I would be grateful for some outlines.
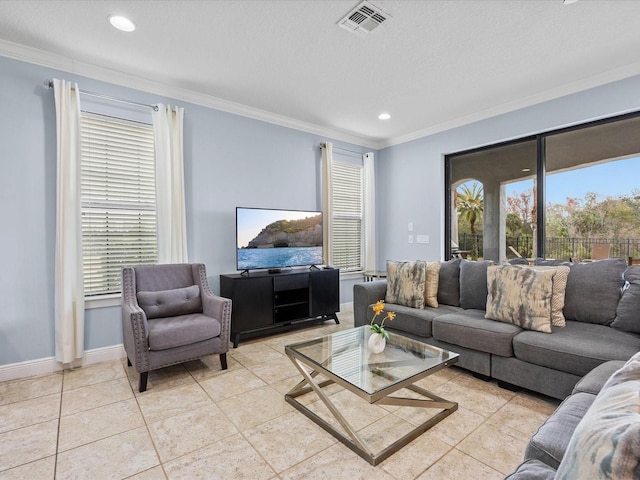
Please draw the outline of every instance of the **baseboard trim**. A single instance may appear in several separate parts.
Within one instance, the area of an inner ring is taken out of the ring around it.
[[[45,358],[0,366],[0,381],[4,381],[40,375],[48,374],[70,368],[71,365],[64,365],[56,361],[54,356]],[[123,345],[123,344],[94,349],[85,351],[84,357],[72,365],[74,367],[80,366],[84,366],[107,361],[117,360],[126,356]]]

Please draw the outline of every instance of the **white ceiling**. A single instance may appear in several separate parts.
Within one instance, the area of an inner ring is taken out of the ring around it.
[[[640,1],[584,0],[565,6],[561,0],[430,0],[424,1],[370,0],[392,18],[365,37],[341,29],[337,22],[360,2],[356,0],[238,1],[4,1],[0,1],[0,53],[96,78],[226,110],[375,147],[386,146],[640,73]],[[127,15],[138,27],[134,33],[121,33],[111,27],[106,18],[115,13]],[[390,121],[379,121],[377,115],[385,110],[393,115]]]

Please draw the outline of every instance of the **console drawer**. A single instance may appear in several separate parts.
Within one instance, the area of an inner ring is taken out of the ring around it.
[[[280,277],[274,277],[274,291],[278,291],[291,290],[297,289],[308,288],[309,284],[309,276],[306,272],[303,274],[298,274],[288,275]]]

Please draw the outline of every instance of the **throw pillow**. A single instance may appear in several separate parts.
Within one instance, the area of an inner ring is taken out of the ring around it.
[[[434,308],[438,308],[438,301],[437,297],[439,280],[440,262],[438,261],[434,261],[430,262],[426,262],[426,276],[425,299],[425,305]]]
[[[489,260],[481,261],[462,260],[460,264],[460,306],[464,309],[476,309],[485,310],[487,299],[487,267],[495,263]]]
[[[559,467],[555,478],[560,480],[581,479],[625,479],[640,478],[640,378],[638,374],[638,359],[634,360],[636,356],[611,377],[618,381],[607,382],[574,431]],[[624,371],[635,368],[635,374],[626,375]]]
[[[566,325],[565,318],[563,314],[565,299],[566,286],[570,269],[568,266],[533,266],[524,268],[532,268],[538,270],[550,270],[555,272],[553,279],[551,313],[551,322],[553,326],[560,327],[565,327]]]
[[[439,283],[438,287],[437,300],[439,304],[444,304],[454,306],[460,306],[460,290],[459,279],[461,259],[454,259],[441,263],[439,274]]]
[[[517,325],[525,329],[551,333],[551,307],[553,288],[553,277],[556,272],[549,270],[536,270],[519,266],[505,265],[492,265],[487,268],[487,279],[488,291],[485,318],[496,320]]]
[[[141,291],[137,292],[137,298],[139,306],[143,309],[148,319],[190,314],[193,313],[202,313],[202,306],[200,296],[200,288],[197,284],[192,286],[168,290],[156,291]]]
[[[385,298],[386,303],[396,304],[420,309],[424,308],[425,287],[426,279],[426,262],[422,261],[403,261],[399,262],[391,261],[387,261],[387,288]]]
[[[616,316],[611,326],[617,329],[634,333],[640,333],[640,266],[631,266],[626,269],[624,275],[624,280],[626,281],[625,288],[616,310]]]
[[[616,311],[621,295],[621,291],[624,284],[623,274],[627,266],[627,262],[621,258],[612,258],[596,261],[579,263],[571,265],[566,290],[565,298],[564,315],[567,320],[573,320],[582,322],[609,325],[613,322],[616,316]]]

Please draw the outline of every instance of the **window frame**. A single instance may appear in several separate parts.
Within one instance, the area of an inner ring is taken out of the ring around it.
[[[545,147],[547,138],[564,133],[617,122],[640,117],[640,110],[600,119],[581,123],[566,127],[544,131],[539,133],[505,141],[444,155],[445,164],[444,169],[444,216],[445,220],[444,239],[445,260],[451,258],[452,254],[451,240],[452,236],[451,225],[452,217],[451,213],[452,201],[452,161],[457,157],[473,153],[486,151],[502,147],[530,141],[536,142],[536,176],[537,190],[536,213],[536,235],[537,251],[533,253],[537,257],[545,258],[546,228],[546,168]]]

